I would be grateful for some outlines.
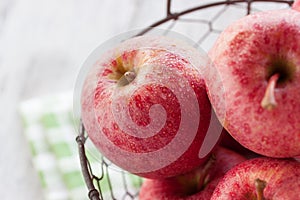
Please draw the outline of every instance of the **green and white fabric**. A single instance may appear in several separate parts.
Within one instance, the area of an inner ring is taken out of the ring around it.
[[[20,112],[24,127],[24,133],[28,140],[32,155],[32,162],[38,173],[45,196],[45,200],[83,200],[88,199],[88,192],[81,171],[77,146],[75,139],[77,134],[73,119],[73,96],[71,92],[27,100],[20,105]],[[130,174],[123,172],[113,167],[108,167],[108,171],[104,170],[105,177],[101,184],[101,190],[105,199],[111,199],[110,194],[110,188],[107,179],[109,176],[116,197],[122,197],[127,190],[133,193],[137,191],[140,184],[140,178]],[[87,154],[92,167],[94,175],[100,175],[101,171],[96,169],[101,169],[101,162],[93,157],[94,153]],[[126,181],[127,189],[124,186],[124,179]]]

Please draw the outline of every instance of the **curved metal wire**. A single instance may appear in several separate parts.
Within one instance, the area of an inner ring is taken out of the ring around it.
[[[204,9],[221,5],[230,5],[240,3],[246,3],[247,5],[247,13],[245,14],[250,14],[251,10],[251,4],[254,2],[263,2],[282,3],[287,4],[290,6],[292,5],[294,1],[292,0],[229,0],[211,3],[203,5],[198,6],[193,8],[188,9],[180,12],[174,13],[171,12],[171,4],[172,0],[168,0],[167,3],[167,8],[166,17],[154,23],[147,28],[145,29],[137,35],[143,35],[145,34],[152,29],[158,26],[171,20],[177,20],[179,17],[190,13],[193,12]]]
[[[204,9],[222,5],[231,6],[229,5],[245,4],[245,15],[250,14],[252,10],[252,5],[257,2],[273,3],[277,3],[286,4],[289,6],[293,5],[294,0],[228,0],[205,4],[181,11],[182,12],[172,12],[171,8],[172,4],[172,0],[167,0],[166,17],[152,24],[136,35],[143,35],[150,31],[154,28],[159,26],[167,22],[173,21],[169,27],[168,26],[168,31],[174,27],[176,21],[180,20],[193,22],[206,23],[209,27],[208,32],[203,35],[198,41],[198,43],[203,42],[206,37],[212,32],[219,33],[222,31],[221,30],[217,30],[212,27],[212,21],[208,21],[187,19],[181,19],[182,16],[189,14],[193,12],[202,10]],[[101,181],[103,181],[106,175],[108,180],[111,199],[116,199],[115,195],[113,191],[113,186],[110,180],[109,174],[107,170],[110,165],[104,160],[99,165],[100,175],[96,176],[94,173],[89,161],[86,155],[86,151],[85,144],[88,138],[85,132],[83,124],[81,123],[79,134],[76,139],[78,146],[79,155],[82,172],[86,185],[88,189],[88,196],[90,200],[104,200],[101,185]],[[136,199],[138,195],[138,192],[133,193],[128,191],[127,182],[126,184],[124,173],[126,172],[120,171],[120,176],[123,181],[124,189],[124,193],[122,199]],[[221,15],[225,10],[221,10],[214,18],[215,19]],[[140,180],[139,184],[142,185],[142,180]]]
[[[85,147],[84,145],[87,138],[85,135],[85,130],[83,125],[80,121],[80,127],[79,134],[76,138],[76,139],[78,146],[79,155],[80,161],[81,166],[84,179],[86,184],[89,191],[88,195],[89,199],[94,200],[98,200],[103,199],[102,194],[100,199],[100,195],[99,190],[101,192],[100,186],[99,189],[98,187],[99,191],[96,189],[93,182],[94,176],[90,165],[86,155]],[[99,178],[99,182],[101,179],[102,178]]]

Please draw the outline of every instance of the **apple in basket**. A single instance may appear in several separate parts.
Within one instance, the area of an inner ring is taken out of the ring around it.
[[[220,140],[219,145],[235,152],[236,152],[245,157],[248,159],[258,157],[262,156],[254,152],[248,149],[243,146],[238,142],[224,129],[223,129]]]
[[[152,35],[135,37],[124,41],[114,48],[99,56],[98,60],[91,68],[83,85],[81,99],[81,114],[83,123],[90,139],[103,155],[118,166],[132,173],[149,178],[163,178],[178,175],[194,169],[207,160],[211,151],[217,143],[222,127],[212,113],[211,105],[207,96],[205,84],[200,69],[210,65],[208,56],[185,42],[169,37]]]
[[[208,84],[208,96],[220,120],[220,113],[224,118],[221,119],[225,128],[240,144],[253,151],[262,155],[272,157],[292,157],[300,155],[300,40],[300,20],[299,1],[294,4],[293,9],[286,9],[260,12],[246,16],[237,21],[224,30],[209,53],[214,65],[218,70],[222,80],[217,87],[214,78],[206,80]],[[224,90],[224,95],[219,95],[218,88],[222,86]],[[220,107],[222,101],[226,106],[225,110]]]
[[[300,199],[300,163],[292,159],[279,159],[267,157],[263,157],[259,158],[256,158],[245,161],[237,165],[228,171],[217,186],[210,200],[237,200],[244,199],[267,200],[276,200],[274,199],[283,200],[293,200]]]
[[[140,190],[139,199],[142,200],[162,199],[179,200],[206,200],[210,199],[216,186],[221,178],[225,175],[226,172],[236,165],[246,160],[247,159],[237,153],[222,147],[218,147],[213,153],[211,158],[205,163],[196,169],[192,171],[185,174],[169,178],[163,179],[148,179],[144,180],[143,184]]]
[[[300,1],[298,0],[297,0],[293,3],[292,8],[295,10],[300,11]]]

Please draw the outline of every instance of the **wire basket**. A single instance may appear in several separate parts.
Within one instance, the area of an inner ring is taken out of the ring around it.
[[[139,35],[143,35],[152,31],[154,27],[159,27],[165,29],[164,35],[168,35],[170,30],[180,32],[184,29],[199,30],[198,34],[194,34],[187,35],[203,49],[208,50],[212,46],[216,39],[223,29],[235,20],[251,13],[258,12],[268,9],[277,9],[290,7],[293,3],[293,0],[237,0],[215,1],[208,0],[194,1],[200,5],[197,5],[187,9],[175,12],[172,11],[174,0],[167,0],[166,12],[166,16],[162,19],[152,24],[137,34]],[[91,164],[91,159],[93,159],[86,150],[86,144],[89,140],[84,128],[83,124],[80,122],[79,134],[76,139],[78,146],[82,173],[88,189],[88,197],[92,200],[115,199],[138,199],[138,189],[142,183],[142,178],[132,175],[125,171],[116,167],[108,160],[101,156],[101,160],[97,162],[97,166]],[[113,178],[117,177],[122,184],[117,189],[113,182]],[[128,175],[130,175],[132,180],[128,182]],[[106,191],[106,197],[104,194],[104,186]],[[132,183],[134,182],[135,187],[131,187]],[[110,175],[114,172],[114,177]]]

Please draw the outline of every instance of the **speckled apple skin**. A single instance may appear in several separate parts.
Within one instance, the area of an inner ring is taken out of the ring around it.
[[[300,11],[300,0],[295,0],[292,6],[293,9],[299,11]]]
[[[237,152],[241,155],[247,158],[248,159],[253,158],[261,156],[260,155],[253,152],[243,146],[238,142],[224,129],[222,132],[221,140],[220,141],[219,145],[223,147],[227,148],[233,151]]]
[[[267,182],[266,188],[264,190],[264,195],[266,199],[277,200],[293,200],[300,199],[300,163],[294,160],[270,158],[268,157],[264,157],[262,158],[256,158],[248,160],[237,165],[227,172],[223,178],[219,183],[216,188],[212,196],[211,200],[241,200],[256,199],[255,184],[255,179],[258,178]]]
[[[216,186],[221,178],[225,175],[225,173],[236,165],[246,160],[247,159],[237,153],[222,147],[218,147],[214,152],[216,160],[214,165],[209,173],[209,181],[204,189],[194,194],[189,195],[185,194],[185,187],[189,188],[188,182],[183,186],[179,183],[177,177],[174,177],[160,180],[146,179],[141,187],[140,191],[139,200],[150,200],[154,199],[161,200],[206,200],[210,199]],[[185,176],[191,179],[196,179],[195,175],[197,171],[201,171],[203,167],[200,167],[194,171],[187,173]]]
[[[205,161],[207,157],[200,158],[198,154],[210,122],[211,112],[211,106],[207,96],[204,80],[195,67],[205,66],[208,64],[202,62],[208,58],[201,58],[196,50],[183,43],[160,36],[145,36],[134,38],[126,41],[102,56],[92,69],[85,81],[82,92],[82,119],[90,139],[104,156],[120,167],[132,173],[149,178],[162,178],[169,177],[184,173],[197,167]],[[119,87],[116,82],[108,78],[116,64],[116,56],[121,56],[122,61],[138,68],[137,76],[131,83],[125,86]],[[137,126],[146,128],[154,120],[158,120],[154,124],[159,124],[162,113],[152,112],[150,108],[158,103],[165,110],[166,122],[157,132],[150,130],[143,135],[137,136],[132,134],[142,134],[135,130],[128,126],[125,130],[119,125],[131,120]],[[117,121],[116,117],[121,111],[127,109],[130,117],[121,116]],[[180,140],[175,140],[179,128],[183,134]],[[177,96],[168,88],[176,88]],[[183,112],[188,120],[183,123]],[[173,142],[173,148],[164,148]],[[196,101],[189,102],[194,94]],[[184,150],[180,156],[176,155],[180,150]],[[180,85],[183,83],[187,84],[188,88]],[[200,110],[199,119],[195,117]],[[183,106],[179,100],[184,101]],[[162,164],[161,168],[156,167]]]
[[[291,9],[270,11],[249,15],[237,21],[231,25],[222,33],[209,53],[211,58],[219,72],[222,82],[217,82],[213,79],[207,79],[208,85],[209,97],[216,112],[228,132],[240,143],[247,148],[255,152],[266,156],[275,157],[289,157],[300,155],[300,43],[300,12]],[[280,87],[275,88],[275,95],[278,105],[274,110],[270,111],[263,109],[260,104],[267,86],[266,73],[272,57],[284,57],[296,67],[293,76],[293,80]],[[219,93],[219,88],[223,88],[225,96]],[[226,103],[226,110],[224,110],[220,102]]]

